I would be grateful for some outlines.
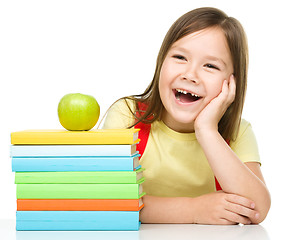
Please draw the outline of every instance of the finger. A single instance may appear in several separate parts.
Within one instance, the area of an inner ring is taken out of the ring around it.
[[[221,101],[224,111],[228,110],[227,109],[231,104],[234,101],[235,97],[235,89],[233,94],[233,88],[235,88],[235,85],[234,87],[232,82],[231,84],[228,80],[224,80],[222,88],[222,91],[220,95]]]
[[[257,216],[258,212],[257,211],[247,207],[243,206],[242,205],[229,202],[228,202],[225,207],[226,210],[233,212],[246,217],[252,219],[256,219],[258,215]]]
[[[229,84],[227,80],[224,80],[222,87],[222,93],[223,93],[226,95],[224,96],[228,96],[229,92]]]
[[[224,215],[225,216],[223,217],[229,221],[237,223],[246,224],[244,225],[248,224],[251,224],[251,222],[249,218],[230,211],[225,211]]]
[[[236,92],[236,86],[235,79],[233,75],[233,73],[230,77],[229,82],[229,86],[228,84],[229,89],[228,100],[229,104],[233,102],[235,98]]]
[[[222,85],[222,89],[219,95],[218,94],[218,99],[220,99],[221,103],[225,103],[225,100],[226,102],[228,97],[229,91],[229,89],[227,80],[224,80]]]
[[[238,223],[230,221],[224,218],[223,218],[219,219],[219,220],[218,224],[223,225],[235,225]]]
[[[255,203],[251,200],[241,196],[234,194],[227,194],[225,198],[227,201],[237,204],[241,205],[248,208],[253,209],[255,208]]]

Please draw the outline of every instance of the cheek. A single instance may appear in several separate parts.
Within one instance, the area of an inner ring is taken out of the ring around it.
[[[170,74],[169,68],[166,67],[164,63],[163,65],[160,72],[159,79],[159,88],[160,94],[168,90],[170,82],[171,76],[171,72]]]
[[[161,82],[161,84],[168,81],[166,80],[169,79],[170,74],[169,69],[166,65],[167,64],[163,63],[160,73],[159,78],[159,82]]]
[[[163,71],[161,70],[159,77],[159,81],[158,85],[160,98],[163,103],[163,99],[165,99],[165,97],[166,93],[165,93],[167,90],[167,85],[165,77],[165,75],[163,75]]]
[[[164,80],[162,69],[159,76],[158,88],[159,88],[160,97],[163,90],[163,88],[165,84],[164,85],[165,81],[165,78]]]
[[[206,86],[207,92],[207,96],[206,98],[211,101],[213,99],[218,96],[221,92],[222,88],[223,80],[218,80],[220,81],[215,81],[211,83],[213,84],[208,84],[208,86]]]

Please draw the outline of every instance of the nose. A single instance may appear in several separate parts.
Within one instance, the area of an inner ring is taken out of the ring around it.
[[[190,63],[183,72],[181,78],[183,80],[189,81],[193,83],[198,84],[199,82],[199,80],[197,74],[196,67],[191,65]]]

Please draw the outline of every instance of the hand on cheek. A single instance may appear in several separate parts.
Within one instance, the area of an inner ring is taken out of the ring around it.
[[[231,75],[229,79],[230,80],[224,80],[222,87],[222,89],[219,95],[210,101],[210,102],[199,114],[195,120],[194,129],[195,127],[195,133],[196,133],[208,130],[217,131],[218,129],[218,124],[220,120],[226,111],[233,101],[234,101],[235,97],[236,88],[235,79],[233,75]]]

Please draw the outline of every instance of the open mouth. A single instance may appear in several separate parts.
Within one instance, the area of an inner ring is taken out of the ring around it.
[[[179,89],[173,89],[174,95],[175,93],[175,98],[179,101],[183,103],[189,103],[197,101],[202,98],[202,97],[193,93],[189,92],[185,90]]]

